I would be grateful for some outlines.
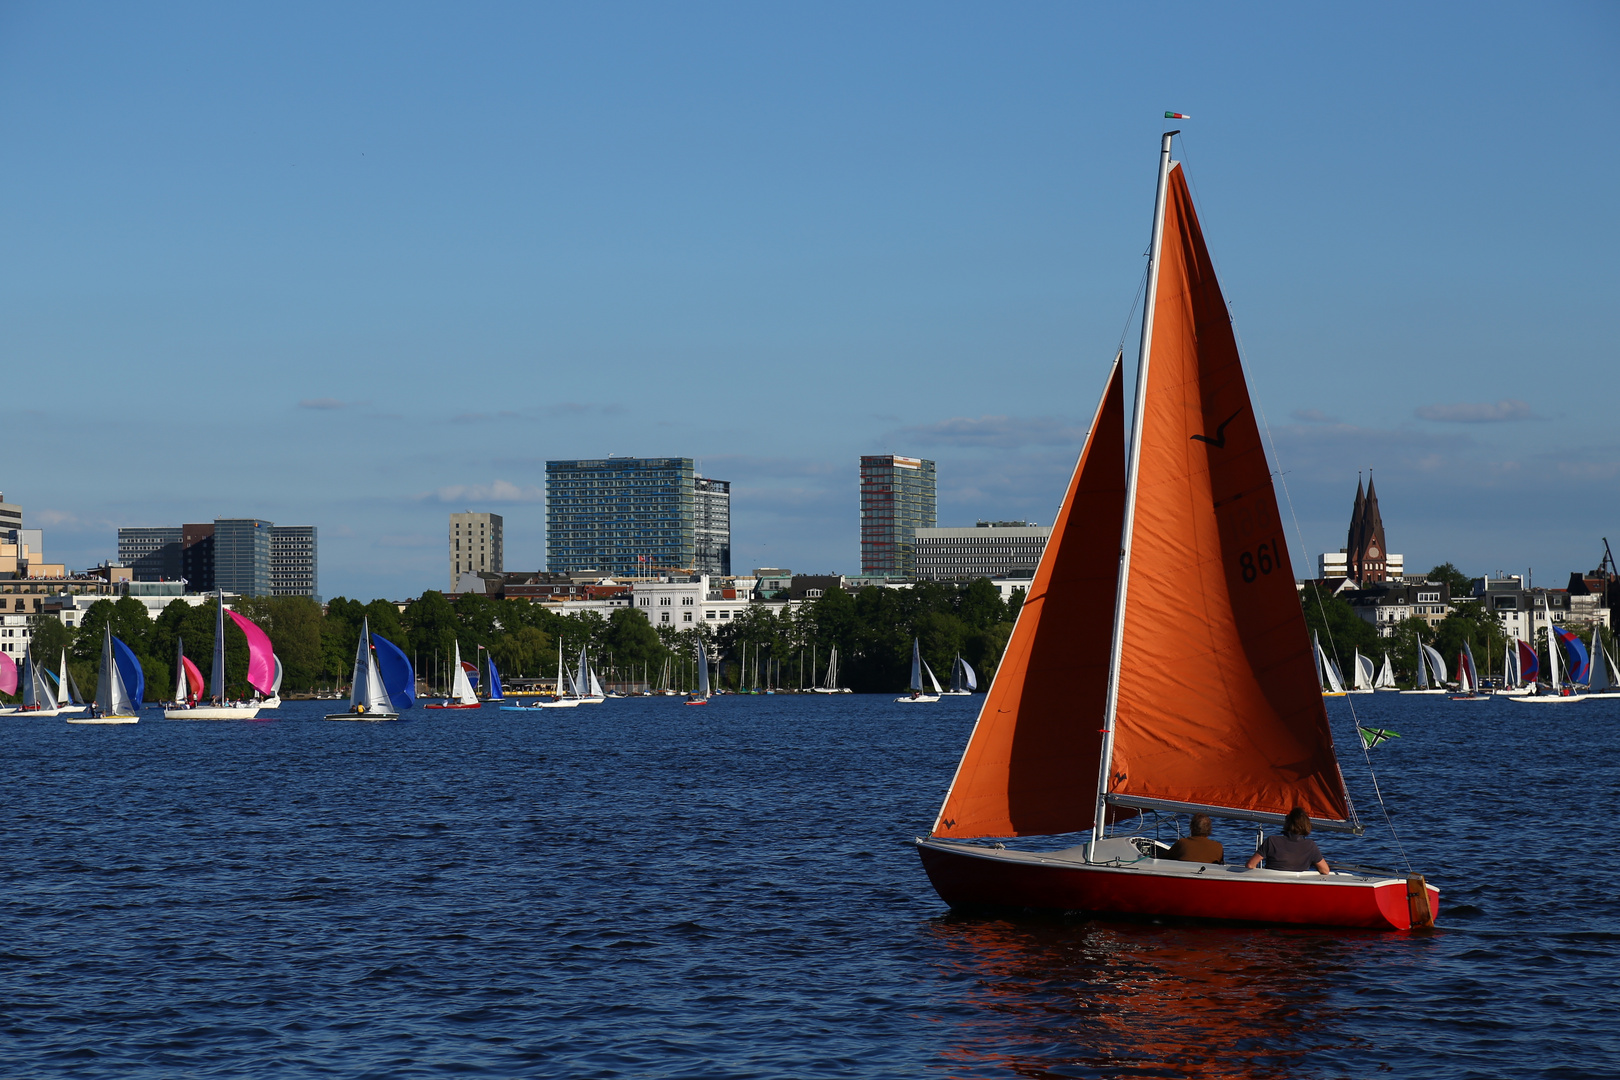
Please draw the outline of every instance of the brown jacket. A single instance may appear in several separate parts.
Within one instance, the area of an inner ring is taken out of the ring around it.
[[[1224,863],[1224,849],[1222,844],[1208,837],[1185,837],[1177,840],[1170,850],[1168,858],[1172,860],[1219,864]]]

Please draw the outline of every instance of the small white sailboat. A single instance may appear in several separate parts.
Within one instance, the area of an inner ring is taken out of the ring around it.
[[[84,712],[89,708],[77,686],[69,668],[65,649],[62,649],[55,693],[58,701],[58,711],[62,714]]]
[[[1317,660],[1319,683],[1323,684],[1322,697],[1344,697],[1346,693],[1338,667],[1327,654],[1320,644],[1319,635],[1313,632],[1313,645]]]
[[[1361,655],[1358,648],[1354,653],[1353,667],[1354,665],[1353,686],[1347,693],[1358,694],[1369,694],[1374,692],[1375,669],[1372,659]]]
[[[399,714],[382,674],[369,630],[369,619],[363,619],[362,630],[358,640],[352,679],[351,702],[347,712],[326,715],[327,720],[353,720],[378,721],[399,719]],[[406,681],[403,688],[413,696],[410,683]],[[414,681],[414,672],[409,676]]]
[[[581,704],[599,704],[607,699],[595,670],[590,663],[586,646],[581,648],[579,664],[575,678],[575,687]]]
[[[19,706],[0,708],[0,715],[10,715],[46,718],[62,715],[56,697],[42,669],[31,658],[31,644],[25,644],[23,665],[17,689],[21,692],[21,702]]]
[[[459,640],[454,644],[454,658],[452,668],[452,689],[450,697],[442,703],[425,704],[424,709],[478,709],[483,706],[477,697],[468,675],[468,665],[462,661],[459,651]]]
[[[1614,658],[1609,655],[1603,646],[1599,627],[1594,623],[1590,655],[1592,667],[1588,689],[1588,696],[1600,696],[1607,697],[1620,696],[1620,667],[1616,666]]]
[[[69,717],[66,722],[73,724],[126,724],[137,723],[144,680],[138,661],[125,644],[113,638],[108,623],[104,628],[104,641],[95,704],[89,715]],[[126,684],[125,671],[120,668],[120,659],[135,685]],[[118,650],[115,656],[115,640]]]
[[[822,684],[812,688],[813,693],[825,694],[848,693],[852,691],[839,685],[838,661],[838,651],[836,645],[831,648],[828,667],[825,678]]]
[[[1392,691],[1398,689],[1390,655],[1386,650],[1383,662],[1373,686],[1375,691]]]
[[[696,692],[688,696],[684,704],[689,705],[708,705],[711,694],[708,665],[704,643],[700,634],[696,644],[696,665],[698,684]]]
[[[944,692],[944,696],[970,696],[977,688],[977,680],[975,672],[963,657],[958,653],[953,662],[951,676],[951,688]]]
[[[551,701],[537,701],[530,705],[501,705],[502,711],[528,711],[538,708],[576,708],[580,703],[579,697],[565,692],[567,677],[564,669],[563,648],[559,640],[558,649],[558,665],[555,692]]]
[[[1438,652],[1428,645],[1419,642],[1417,665],[1418,685],[1416,689],[1401,691],[1401,693],[1411,695],[1441,695],[1449,693],[1445,686],[1446,672],[1444,661]],[[1429,673],[1432,673],[1434,686],[1430,685]]]
[[[940,685],[925,661],[920,656],[920,640],[914,637],[911,673],[910,694],[895,699],[897,703],[926,703],[937,702],[941,695]],[[932,687],[932,693],[926,693],[923,678],[925,671],[929,683]]]

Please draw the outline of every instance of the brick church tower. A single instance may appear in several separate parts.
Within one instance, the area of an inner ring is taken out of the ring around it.
[[[1369,476],[1364,495],[1360,477],[1345,549],[1348,575],[1359,583],[1387,581],[1387,546],[1373,480]]]

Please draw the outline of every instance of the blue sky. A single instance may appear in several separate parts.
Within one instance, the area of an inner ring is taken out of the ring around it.
[[[857,570],[857,456],[880,451],[937,459],[942,525],[1000,516],[1050,521],[1141,274],[1163,111],[1187,111],[1183,156],[1301,525],[1295,567],[1342,544],[1358,468],[1375,470],[1391,547],[1422,567],[1448,558],[1474,572],[1535,566],[1542,584],[1596,564],[1602,534],[1620,542],[1615,139],[1620,13],[1614,5],[815,5],[7,5],[0,8],[0,138],[4,144],[0,333],[9,374],[0,488],[46,536],[47,555],[81,567],[115,554],[115,527],[251,515],[321,527],[322,593],[400,598],[444,585],[447,513],[468,508],[506,515],[508,568],[543,566],[543,461],[610,454],[685,455],[734,485],[734,563],[810,571]]]

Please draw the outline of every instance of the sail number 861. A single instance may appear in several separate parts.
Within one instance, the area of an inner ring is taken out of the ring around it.
[[[1242,579],[1247,583],[1252,583],[1261,575],[1269,575],[1280,563],[1280,548],[1274,540],[1269,543],[1262,543],[1253,551],[1242,551],[1238,558]]]

